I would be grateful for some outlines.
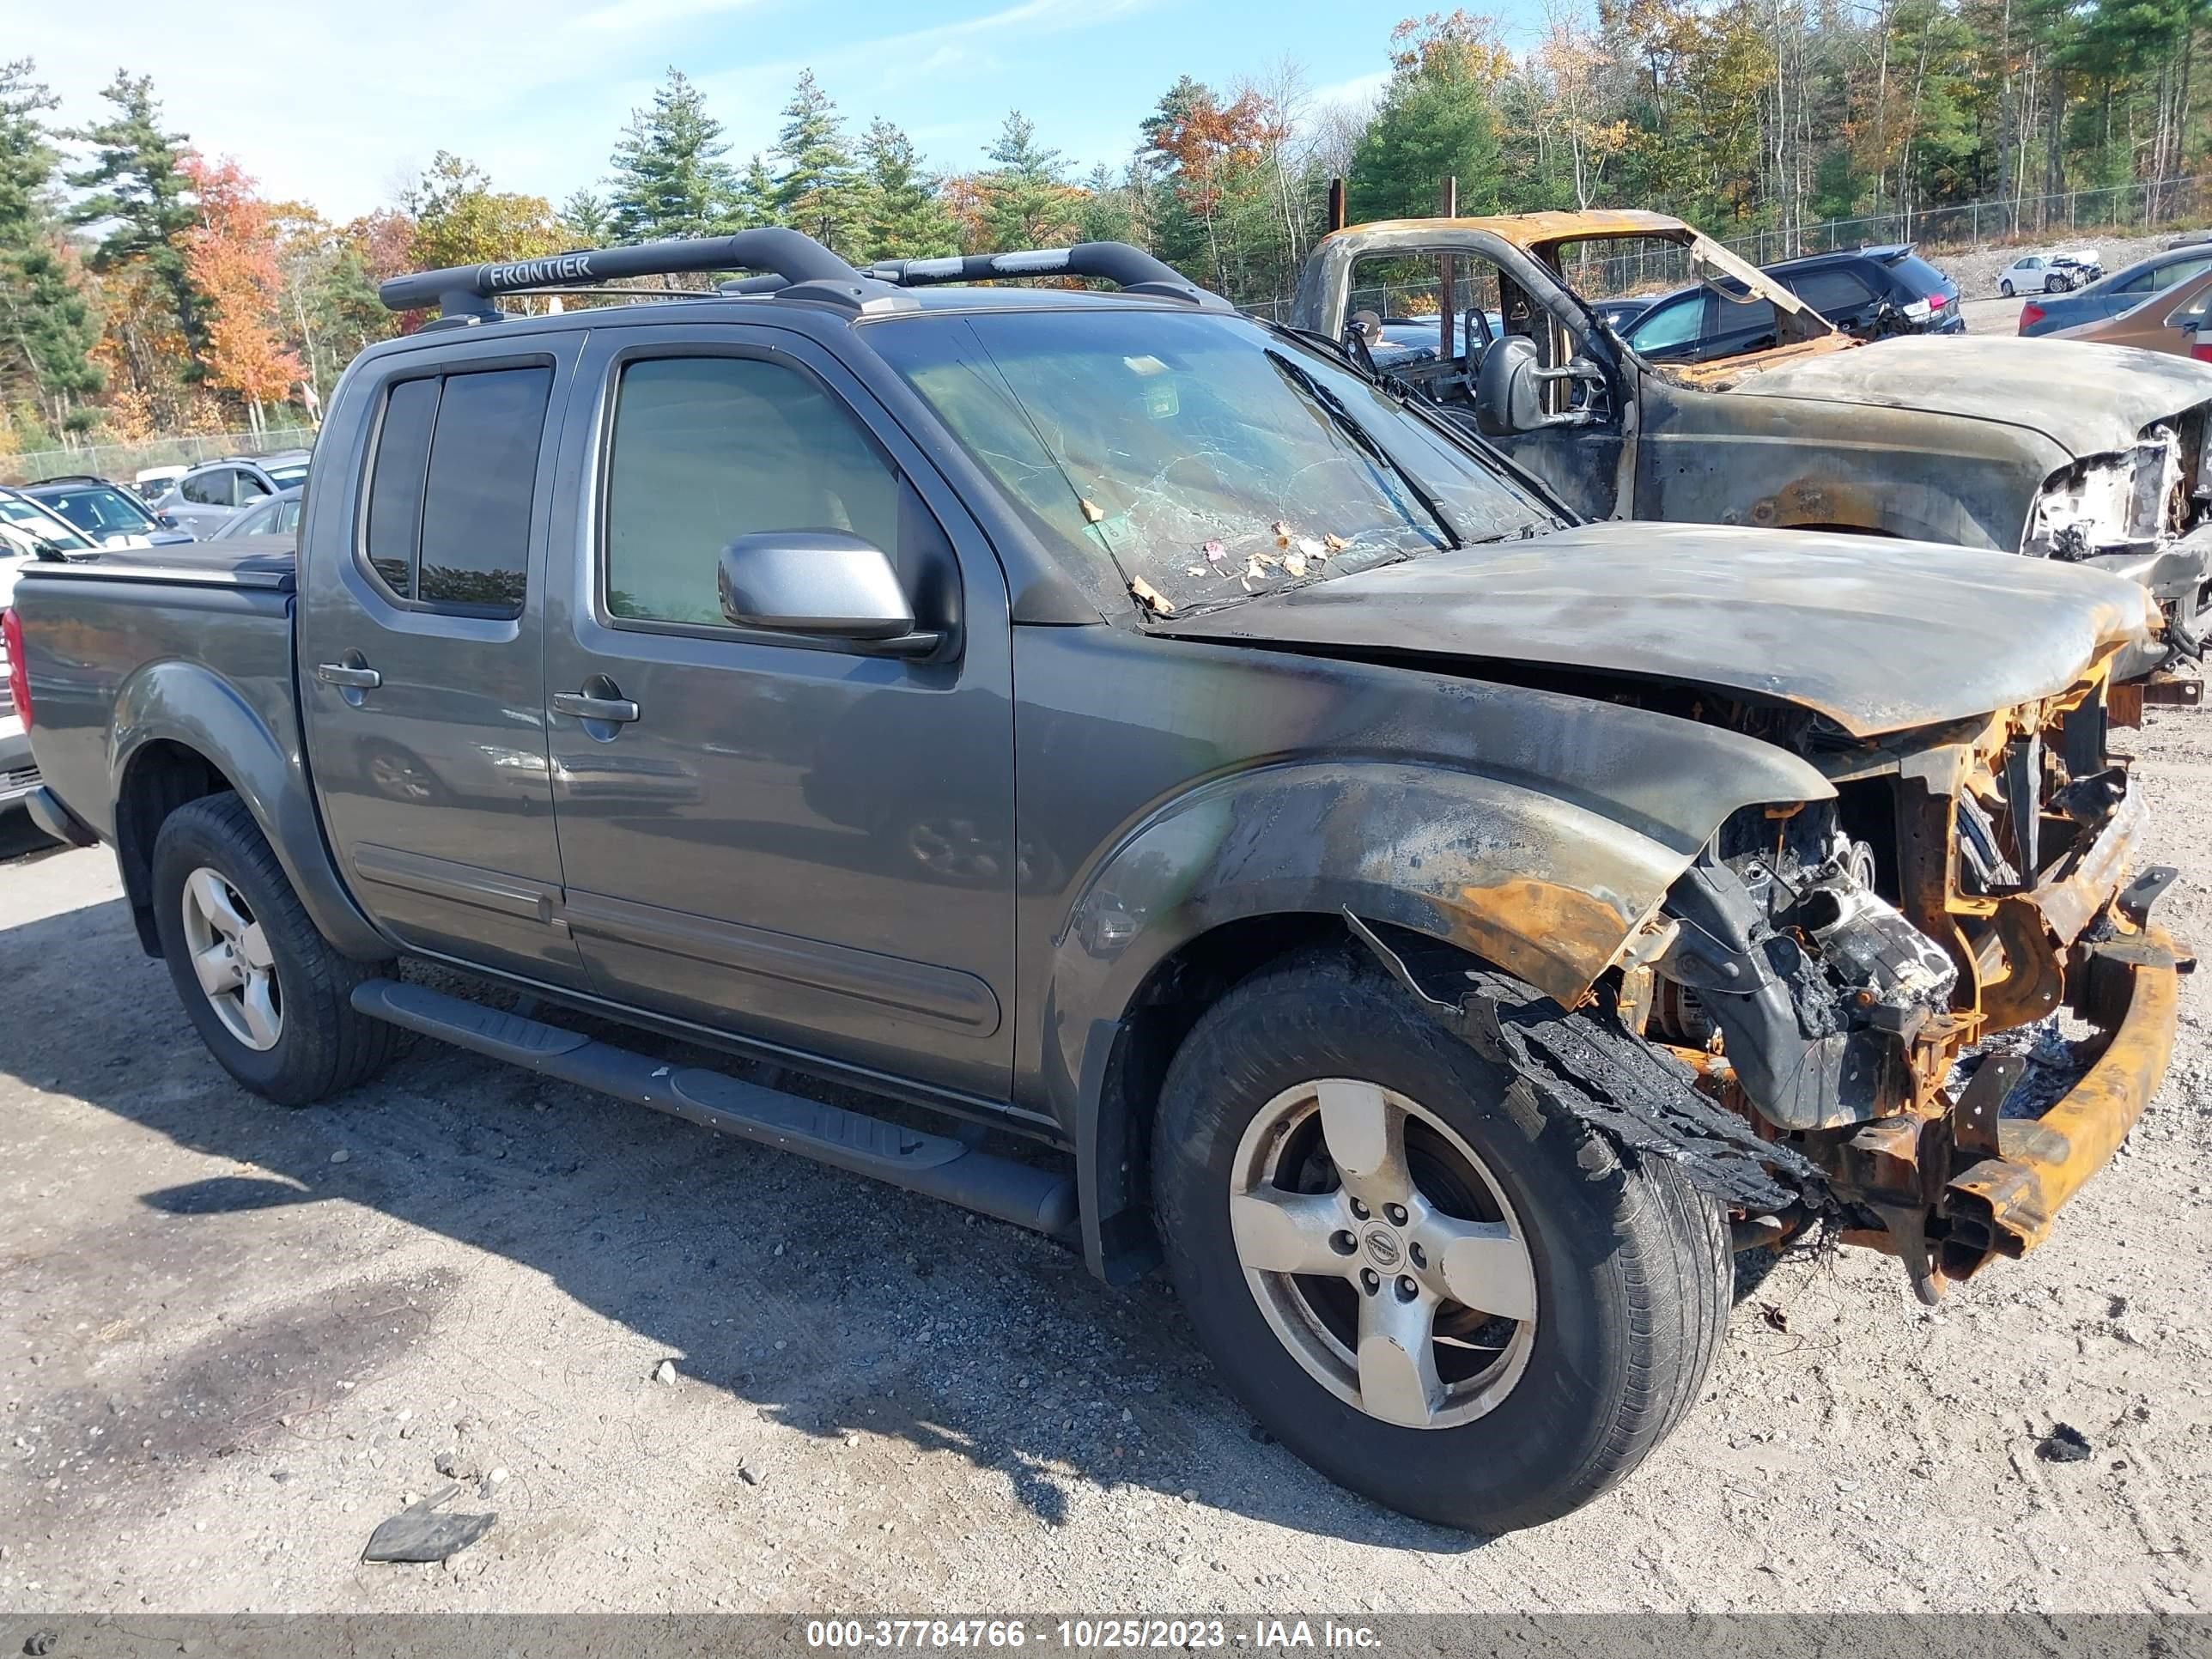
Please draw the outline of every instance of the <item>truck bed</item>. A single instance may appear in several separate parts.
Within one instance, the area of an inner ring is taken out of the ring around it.
[[[112,775],[115,733],[130,732],[143,712],[191,707],[198,717],[221,719],[228,709],[265,727],[296,769],[301,758],[290,625],[295,583],[294,560],[258,550],[232,556],[207,543],[188,555],[161,549],[107,556],[82,563],[42,563],[24,569],[13,599],[24,626],[35,747],[45,784],[88,829],[112,842],[121,778]]]

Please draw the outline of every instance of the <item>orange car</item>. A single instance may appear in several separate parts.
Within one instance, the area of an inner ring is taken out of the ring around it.
[[[2153,293],[2130,308],[2114,316],[2056,332],[2051,337],[2138,347],[2212,362],[2212,328],[2204,327],[2212,314],[2212,268],[2208,268],[2182,283]]]

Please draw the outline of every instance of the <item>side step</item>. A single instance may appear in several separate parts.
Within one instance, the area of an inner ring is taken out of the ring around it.
[[[581,1034],[406,982],[376,978],[356,986],[350,1000],[360,1012],[533,1071],[674,1115],[704,1127],[886,1182],[1042,1233],[1073,1239],[1076,1234],[1076,1197],[1073,1179],[975,1149],[951,1136],[929,1133],[699,1067],[678,1067]]]

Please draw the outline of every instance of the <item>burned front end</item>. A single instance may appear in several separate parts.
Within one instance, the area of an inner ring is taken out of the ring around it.
[[[2212,573],[2212,456],[2206,439],[2212,434],[2212,405],[2204,404],[2143,428],[2131,447],[2079,459],[2047,478],[2030,510],[2021,546],[2023,553],[2084,565],[2139,582],[2157,599],[2166,620],[2163,640],[2146,641],[2117,665],[2114,680],[2126,683],[2203,655],[2203,596]],[[2202,680],[2160,678],[2147,690],[2152,701],[2194,703],[2201,697]]]
[[[2176,975],[2190,965],[2151,915],[2171,871],[2130,872],[2145,813],[2106,738],[2113,722],[2111,656],[2063,695],[1978,720],[1864,743],[1804,726],[1799,746],[1836,787],[1832,799],[1737,811],[1674,886],[1654,931],[1623,976],[1620,1004],[1635,1024],[1690,1062],[1706,1090],[1820,1176],[1756,1237],[1779,1237],[1821,1218],[1841,1223],[1844,1238],[1899,1254],[1924,1297],[1996,1255],[2019,1256],[2043,1240],[2058,1208],[2112,1156],[2159,1084],[2174,1039]],[[2064,1095],[2033,1113],[2020,1091],[2027,1031],[2063,1014],[2081,1024],[2070,1053],[2087,1068]]]

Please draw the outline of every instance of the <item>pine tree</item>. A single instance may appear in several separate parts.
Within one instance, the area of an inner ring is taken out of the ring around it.
[[[784,167],[775,183],[776,219],[799,229],[839,253],[855,252],[861,205],[859,181],[842,120],[831,99],[820,88],[811,69],[802,71],[784,114],[784,123],[774,151]]]
[[[67,135],[94,149],[90,166],[66,176],[70,185],[91,192],[77,203],[68,217],[73,224],[106,228],[90,259],[94,270],[106,271],[143,261],[169,297],[195,378],[201,367],[206,337],[200,304],[186,268],[182,240],[197,222],[182,167],[185,137],[161,131],[161,111],[149,76],[132,77],[120,70],[101,94],[115,110],[107,119]]]
[[[997,166],[983,176],[985,228],[994,250],[1004,251],[1054,246],[1069,239],[1074,222],[1075,193],[1062,181],[1062,154],[1038,145],[1033,123],[1018,109],[1007,114],[1000,136],[986,153]]]
[[[757,228],[779,222],[776,183],[760,153],[755,153],[738,180],[732,197],[732,220],[735,228]]]
[[[1125,180],[1117,179],[1108,167],[1100,162],[1083,182],[1084,197],[1078,217],[1078,232],[1083,240],[1114,240],[1144,245],[1146,234],[1139,216],[1138,194]]]
[[[1500,156],[1491,87],[1482,77],[1455,65],[1401,69],[1355,149],[1349,191],[1352,222],[1434,215],[1444,179],[1457,178],[1460,212],[1476,215],[1495,210]]]
[[[105,376],[90,357],[100,331],[92,310],[60,248],[49,199],[59,160],[40,118],[58,103],[45,86],[32,80],[33,64],[27,58],[0,65],[0,379],[26,370],[53,426],[64,432],[83,431],[98,418],[82,401],[103,389]]]
[[[557,211],[557,222],[564,236],[578,248],[604,246],[611,235],[611,224],[608,204],[592,190],[580,188],[563,201]]]
[[[721,124],[708,113],[702,94],[682,73],[671,67],[666,84],[654,92],[651,107],[633,110],[629,123],[614,151],[608,212],[612,234],[623,242],[720,234],[729,228],[735,175],[721,158],[727,151]]]
[[[958,228],[939,197],[933,179],[921,171],[915,147],[902,129],[880,117],[871,125],[861,141],[866,208],[862,252],[868,260],[947,256],[959,251]]]

